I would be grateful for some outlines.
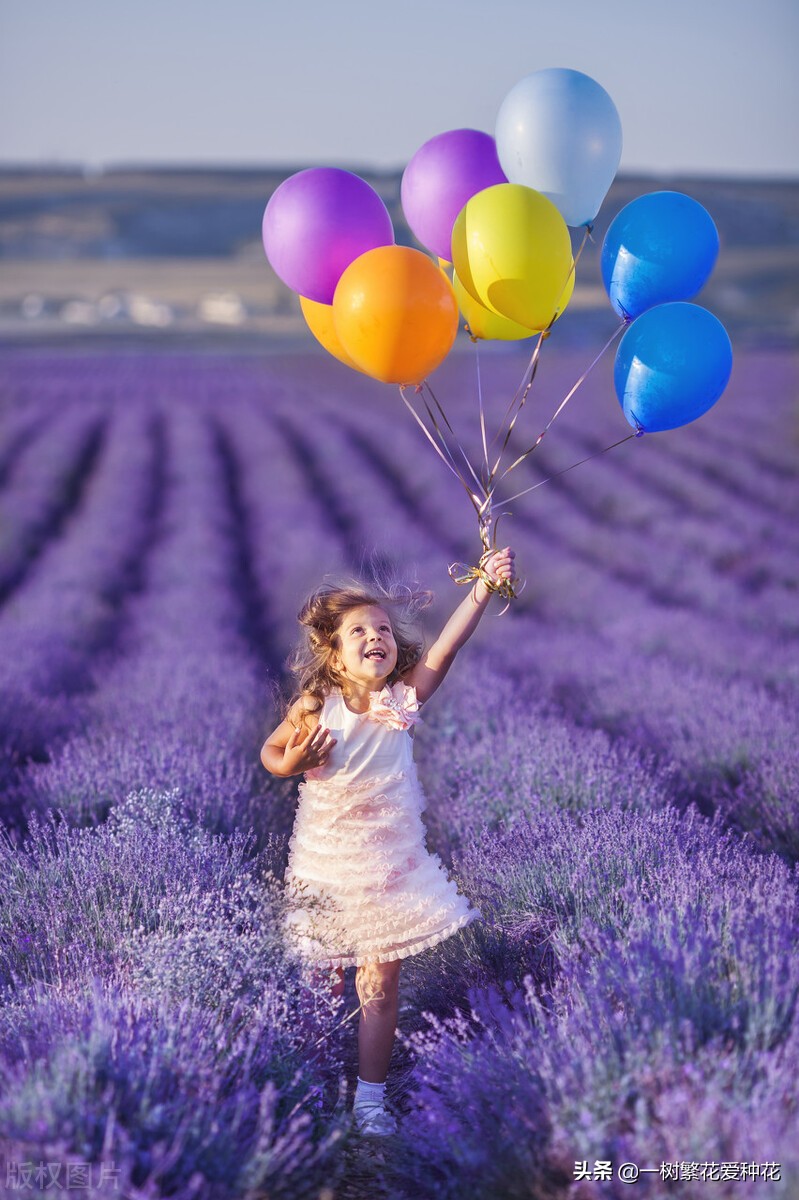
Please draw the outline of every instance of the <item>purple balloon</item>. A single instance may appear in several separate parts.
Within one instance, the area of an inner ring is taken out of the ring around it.
[[[508,181],[498,161],[495,140],[487,133],[470,129],[459,129],[438,135],[428,141],[414,154],[403,174],[401,186],[401,203],[408,225],[421,243],[441,258],[450,260],[452,228],[459,213],[468,200],[480,190]]]
[[[266,205],[262,226],[263,242],[266,256],[278,277],[290,288],[305,298],[331,305],[338,280],[350,263],[367,251],[380,246],[395,244],[393,226],[385,205],[373,188],[357,175],[339,168],[311,168],[292,175],[277,188]]]

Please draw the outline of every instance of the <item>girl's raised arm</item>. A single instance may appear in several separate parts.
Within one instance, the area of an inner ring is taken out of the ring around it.
[[[404,678],[404,682],[415,687],[418,699],[421,704],[429,699],[441,684],[457,653],[475,630],[490,600],[491,594],[482,581],[478,579],[450,618],[439,636],[424,656]],[[486,561],[485,570],[494,581],[515,579],[514,559],[516,554],[509,546],[503,550],[497,551]]]

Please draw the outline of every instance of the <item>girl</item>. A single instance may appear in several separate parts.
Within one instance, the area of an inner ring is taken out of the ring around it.
[[[497,550],[484,565],[486,580],[478,579],[426,654],[408,622],[431,600],[430,593],[392,592],[379,588],[323,586],[312,595],[298,616],[308,635],[291,662],[301,689],[286,718],[264,743],[260,757],[265,768],[277,776],[305,775],[291,839],[285,881],[292,901],[287,925],[304,957],[335,969],[338,979],[334,996],[343,992],[343,968],[354,964],[361,1013],[358,1034],[359,1071],[353,1111],[358,1130],[381,1137],[396,1132],[396,1121],[384,1104],[385,1083],[396,1031],[400,961],[440,942],[480,916],[447,876],[440,858],[426,849],[421,813],[425,805],[414,767],[411,738],[419,709],[438,689],[457,653],[477,627],[497,582],[515,579],[513,549]]]

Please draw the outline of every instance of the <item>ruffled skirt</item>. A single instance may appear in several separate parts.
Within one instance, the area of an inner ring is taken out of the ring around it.
[[[300,800],[289,845],[289,859],[285,877],[289,907],[285,918],[288,940],[306,961],[342,966],[391,961],[414,955],[444,940],[481,915],[448,877],[440,857],[425,848],[426,831],[421,818],[425,800],[414,769],[357,783],[309,779],[300,785]]]

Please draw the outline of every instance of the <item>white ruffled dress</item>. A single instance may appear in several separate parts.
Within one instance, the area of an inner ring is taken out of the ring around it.
[[[339,689],[327,696],[319,718],[337,740],[325,765],[305,773],[290,843],[285,882],[288,896],[287,935],[302,957],[315,963],[345,966],[402,959],[432,947],[482,915],[449,879],[439,856],[426,850],[426,830],[420,816],[427,804],[414,765],[411,730],[419,707],[414,689],[400,682],[373,695],[371,709],[362,715],[349,710]]]

